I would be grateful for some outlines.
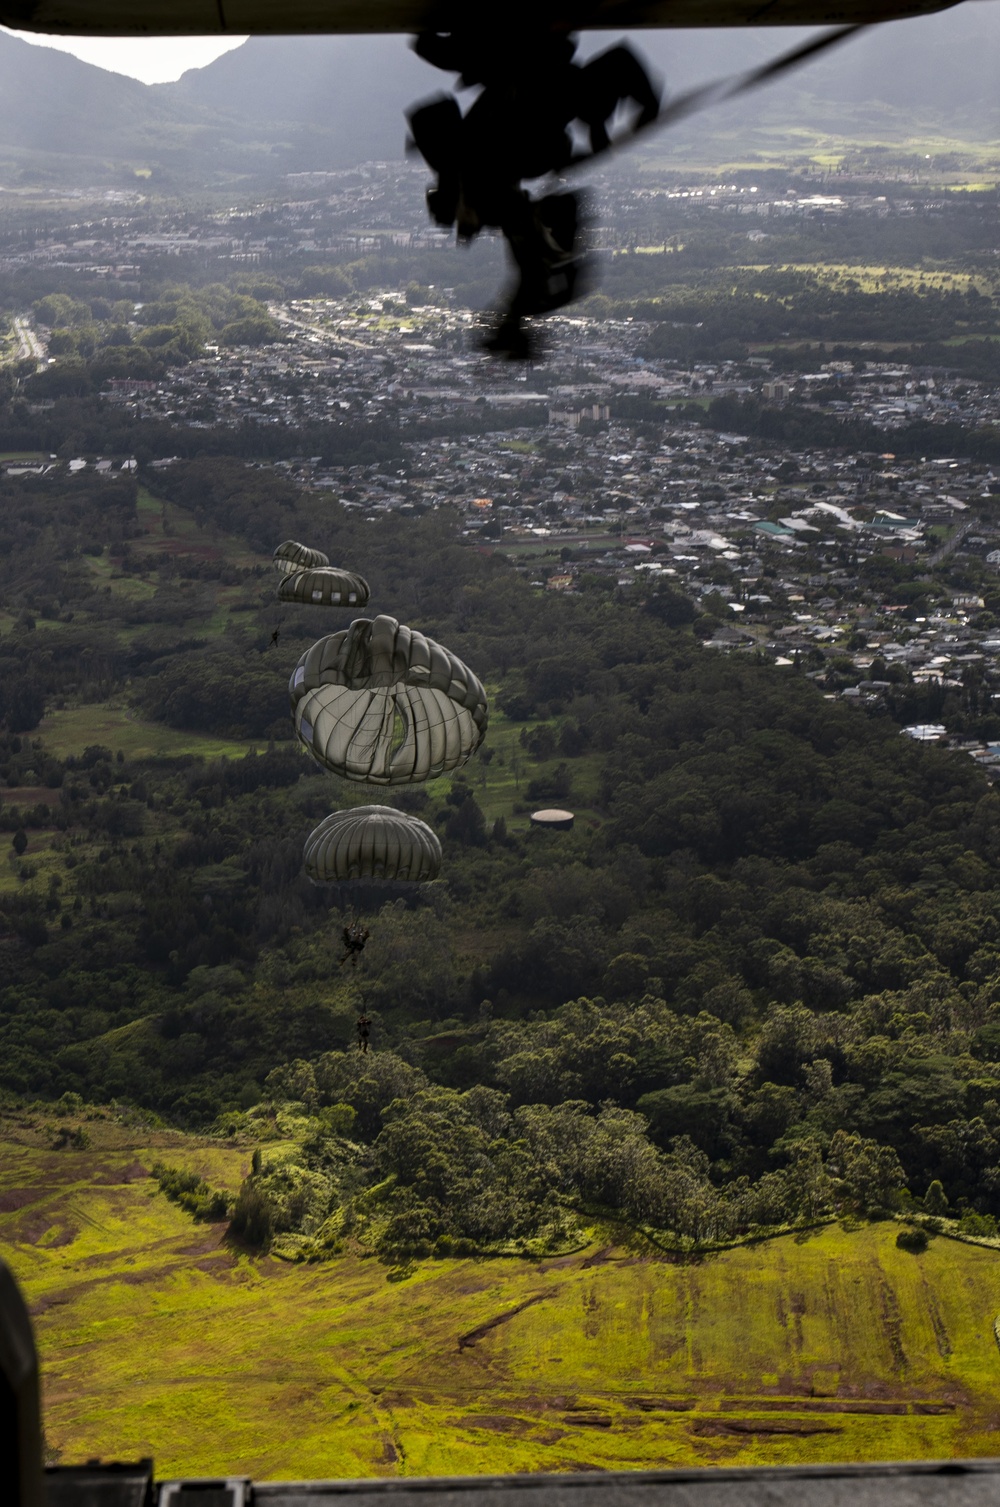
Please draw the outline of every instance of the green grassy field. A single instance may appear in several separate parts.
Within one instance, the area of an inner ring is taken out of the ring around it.
[[[877,120],[867,116],[863,107],[847,107],[839,121],[831,116],[826,125],[800,123],[813,112],[732,129],[715,119],[712,130],[666,134],[632,150],[632,167],[652,173],[691,170],[712,178],[776,168],[820,170],[834,175],[826,191],[837,193],[837,171],[842,166],[868,162],[867,172],[881,181],[913,182],[914,164],[920,164],[919,183],[922,188],[985,190],[995,186],[1000,168],[1000,143],[989,136],[960,138],[947,135],[914,134],[907,118],[881,110]],[[873,143],[884,149],[875,164],[867,161]]]
[[[39,726],[36,736],[41,738],[45,747],[61,758],[80,753],[87,745],[100,744],[116,752],[120,749],[131,759],[138,759],[195,754],[209,759],[224,756],[237,759],[259,744],[226,739],[173,729],[165,724],[143,719],[122,703],[96,703],[49,712]]]
[[[907,290],[924,287],[940,291],[954,291],[966,293],[971,287],[989,297],[993,291],[992,276],[929,268],[854,263],[802,262],[798,263],[783,263],[778,269],[769,264],[745,264],[740,271],[772,274],[776,271],[808,275],[829,286],[847,284],[864,293]]]
[[[161,1195],[145,1172],[156,1158],[200,1171],[214,1184],[235,1187],[249,1158],[246,1149],[102,1121],[84,1122],[94,1142],[88,1151],[52,1150],[55,1112],[5,1121],[0,1142],[0,1244],[32,1306],[43,1364],[47,1444],[58,1459],[153,1454],[160,1475],[234,1472],[269,1478],[589,1469],[960,1456],[995,1453],[1000,1414],[1000,1357],[992,1326],[1000,1305],[1000,1253],[938,1238],[921,1257],[897,1249],[893,1222],[784,1237],[682,1264],[602,1240],[576,1255],[545,1261],[433,1261],[396,1281],[375,1260],[346,1256],[329,1265],[301,1266],[246,1258],[223,1244],[224,1226],[196,1225]]]

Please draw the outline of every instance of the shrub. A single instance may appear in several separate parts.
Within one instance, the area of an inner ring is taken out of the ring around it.
[[[994,1216],[979,1214],[973,1211],[968,1211],[962,1215],[959,1224],[959,1231],[963,1234],[978,1237],[995,1237],[998,1232],[997,1220]]]
[[[251,1249],[264,1253],[270,1248],[274,1233],[274,1216],[270,1201],[263,1191],[248,1180],[243,1183],[234,1208],[229,1228],[229,1234]]]
[[[167,1197],[189,1213],[197,1220],[209,1222],[220,1222],[226,1218],[229,1207],[229,1198],[223,1190],[212,1190],[207,1183],[196,1174],[157,1162],[152,1169],[152,1174]]]
[[[919,1254],[926,1250],[929,1242],[926,1232],[919,1227],[903,1229],[897,1236],[896,1243],[897,1247],[913,1254]]]

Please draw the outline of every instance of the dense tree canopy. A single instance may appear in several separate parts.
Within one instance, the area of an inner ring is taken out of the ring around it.
[[[558,1248],[589,1208],[686,1240],[718,1239],[839,1209],[869,1214],[941,1185],[926,1207],[989,1220],[1000,1212],[1000,799],[971,761],[900,738],[896,722],[824,698],[806,677],[704,650],[682,614],[641,598],[537,593],[500,560],[462,547],[445,516],[370,525],[233,463],[207,459],[173,470],[169,490],[210,526],[242,531],[250,546],[299,533],[364,566],[374,590],[498,687],[502,734],[457,778],[398,798],[431,825],[445,847],[442,878],[423,901],[394,900],[370,918],[372,937],[357,975],[337,970],[341,918],[302,872],[302,841],[335,801],[329,781],[288,742],[287,675],[314,630],[291,616],[272,651],[273,571],[269,562],[144,560],[132,481],[86,482],[58,510],[37,483],[8,484],[2,580],[13,625],[3,637],[0,760],[11,882],[1,893],[0,1082],[11,1094],[128,1099],[182,1123],[267,1135],[290,1104],[306,1126],[291,1162],[265,1157],[241,1197],[242,1228],[331,1250],[353,1220],[387,1259],[520,1241]],[[62,699],[93,706],[113,690],[172,727],[259,737],[262,750],[244,758],[133,758],[96,742],[57,758],[31,721]],[[532,833],[523,821],[487,822],[481,801],[498,771],[532,789],[583,793],[590,815],[570,833]],[[240,626],[216,631],[207,586],[223,574]],[[352,1047],[361,991],[374,1027],[367,1056]],[[58,842],[43,884],[31,866],[41,831]],[[143,591],[120,589],[123,560]],[[97,508],[110,545],[95,545]]]

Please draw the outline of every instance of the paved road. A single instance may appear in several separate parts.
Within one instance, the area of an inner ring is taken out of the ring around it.
[[[41,366],[45,360],[45,350],[35,333],[31,328],[25,316],[15,316],[13,320],[14,330],[19,342],[19,358],[32,358]]]
[[[927,564],[936,565],[949,556],[959,546],[974,527],[974,520],[970,520],[959,527],[951,537],[936,551],[928,557]]]

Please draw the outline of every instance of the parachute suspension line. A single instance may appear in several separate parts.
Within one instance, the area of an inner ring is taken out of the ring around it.
[[[368,1016],[365,1003],[362,999],[358,1018],[356,1024],[357,1037],[359,1051],[364,1055],[368,1054],[371,1029],[371,1022]]]

